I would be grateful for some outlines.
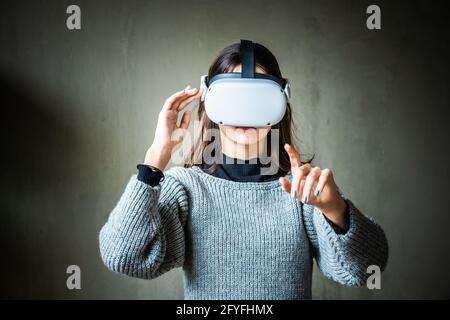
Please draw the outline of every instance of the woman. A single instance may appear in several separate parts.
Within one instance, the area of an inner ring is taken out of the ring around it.
[[[159,116],[154,141],[146,153],[144,162],[138,166],[138,174],[131,177],[124,192],[100,233],[100,252],[105,265],[113,271],[140,278],[153,279],[176,267],[183,267],[185,299],[310,299],[313,257],[325,276],[345,285],[364,285],[368,276],[367,269],[372,264],[384,270],[388,255],[387,240],[380,226],[360,212],[350,200],[342,195],[335,183],[331,170],[311,166],[310,161],[302,162],[299,154],[292,145],[292,117],[289,102],[283,119],[277,125],[254,128],[240,128],[215,124],[208,119],[202,102],[197,113],[203,131],[188,156],[184,166],[165,169],[178,142],[171,138],[177,129],[187,129],[190,121],[190,111],[183,112],[179,128],[176,123],[179,113],[190,103],[201,96],[201,90],[188,87],[167,98]],[[240,43],[236,43],[222,50],[209,69],[208,79],[220,73],[241,71]],[[272,53],[262,45],[255,44],[255,71],[282,78],[278,64]],[[204,139],[204,132],[218,128],[220,136],[213,140],[215,163],[199,158],[211,143]],[[270,151],[270,158],[277,169],[270,174],[262,174],[262,170],[270,165],[261,161],[266,146]],[[278,133],[280,148],[271,147],[275,129]]]

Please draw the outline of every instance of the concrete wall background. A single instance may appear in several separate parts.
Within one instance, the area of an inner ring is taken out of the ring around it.
[[[332,168],[341,188],[361,210],[381,223],[390,242],[390,261],[382,279],[382,290],[372,291],[362,288],[346,288],[326,280],[316,271],[314,275],[313,294],[315,298],[357,299],[450,298],[450,242],[448,238],[449,212],[448,180],[449,58],[447,14],[440,2],[377,1],[382,11],[382,31],[370,31],[365,28],[367,1],[137,1],[3,1],[0,16],[0,67],[2,160],[0,186],[0,298],[88,298],[174,299],[183,297],[181,268],[152,281],[137,280],[110,273],[101,263],[98,250],[98,232],[152,140],[158,112],[167,96],[189,84],[198,86],[199,76],[207,71],[209,64],[220,49],[242,38],[248,38],[266,45],[278,57],[283,74],[292,81],[293,103],[303,153],[316,153],[316,165]],[[82,31],[68,31],[65,25],[67,5],[76,3],[82,9]],[[76,264],[82,268],[82,291],[66,290],[66,266]]]

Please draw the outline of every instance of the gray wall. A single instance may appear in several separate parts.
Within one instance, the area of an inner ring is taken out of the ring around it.
[[[182,269],[174,270],[153,281],[137,280],[109,272],[100,261],[98,247],[98,232],[152,140],[158,111],[167,96],[189,84],[197,86],[200,75],[206,73],[210,62],[221,48],[242,38],[248,38],[266,45],[278,57],[284,76],[291,80],[296,123],[303,153],[316,153],[316,165],[333,168],[340,189],[364,212],[379,221],[384,228],[390,242],[390,259],[382,280],[382,290],[372,291],[362,288],[347,288],[326,280],[316,271],[314,277],[313,292],[314,298],[450,298],[449,196],[446,182],[450,179],[448,166],[449,74],[448,24],[445,10],[436,2],[377,2],[382,8],[382,31],[368,31],[365,26],[367,1],[83,1],[3,1],[0,16],[0,63],[2,160],[0,186],[0,298],[183,298]],[[67,6],[74,2],[82,8],[82,31],[68,31],[65,26]],[[76,264],[82,268],[82,291],[66,290],[66,266]]]

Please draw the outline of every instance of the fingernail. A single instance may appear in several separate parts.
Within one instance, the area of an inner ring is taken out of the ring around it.
[[[303,199],[303,202],[306,203],[308,198],[306,194]]]
[[[291,191],[291,196],[292,198],[296,198],[296,191],[297,190],[293,189]]]
[[[189,84],[184,90],[185,91],[189,90],[190,86]]]
[[[320,192],[319,188],[318,190],[317,188],[314,193],[315,196],[318,196]]]

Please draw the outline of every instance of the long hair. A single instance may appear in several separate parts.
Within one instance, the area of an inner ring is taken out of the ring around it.
[[[214,143],[213,150],[221,150],[220,139],[213,137],[211,141],[205,135],[213,129],[219,130],[219,126],[209,119],[205,111],[204,102],[200,102],[197,114],[200,124],[200,128],[198,136],[194,138],[194,144],[184,158],[184,167],[190,167],[202,161],[201,158],[206,147],[210,143]],[[270,150],[271,156],[276,152],[276,156],[279,162],[279,170],[284,174],[288,173],[291,167],[289,157],[283,146],[287,143],[294,146],[293,141],[295,137],[293,120],[291,106],[287,101],[286,113],[280,122],[272,126],[266,138],[266,143],[270,149],[271,133],[272,129],[278,129],[279,135],[279,150]],[[210,66],[208,73],[208,80],[217,74],[230,72],[243,61],[240,52],[240,43],[235,43],[223,49],[214,60]],[[283,78],[277,61],[274,55],[263,45],[256,43],[254,45],[254,53],[255,65],[263,69],[266,73],[279,78]],[[212,173],[218,164],[214,163],[206,170]],[[308,160],[301,163],[309,163],[313,160],[314,156]]]

